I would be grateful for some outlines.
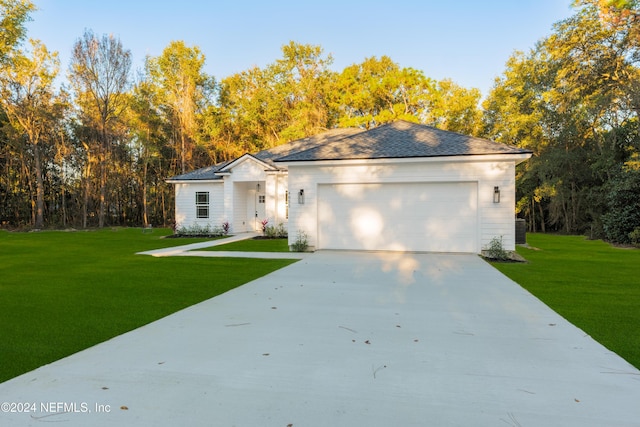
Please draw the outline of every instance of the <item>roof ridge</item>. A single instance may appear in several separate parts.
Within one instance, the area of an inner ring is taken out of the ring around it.
[[[470,135],[462,133],[458,131],[443,129],[428,124],[412,122],[405,119],[399,119],[392,122],[385,123],[384,125],[392,124],[394,123],[403,122],[413,126],[418,126],[431,129],[433,131],[459,135],[464,138],[471,139],[479,140],[492,143],[501,145],[520,149],[520,147],[491,140],[491,139],[474,135]],[[382,125],[377,128],[384,126]]]
[[[354,128],[348,127],[350,128],[334,128],[335,130],[340,129],[346,129],[344,130],[353,129],[357,129],[361,131],[349,134],[341,135],[338,138],[327,141],[326,142],[318,141],[318,143],[312,147],[298,151],[294,154],[301,154],[310,151],[318,149],[326,145],[334,144],[343,140],[360,134],[367,131],[358,128]],[[292,152],[284,156],[275,158],[274,161],[279,161],[279,159],[292,155]],[[315,135],[313,136],[319,136],[327,132],[323,132],[323,133]]]

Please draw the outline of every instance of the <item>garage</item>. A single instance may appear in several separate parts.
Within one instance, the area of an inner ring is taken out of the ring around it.
[[[318,249],[353,250],[378,250],[432,252],[478,252],[478,182],[407,182],[403,183],[372,183],[318,184]]]
[[[517,165],[531,157],[531,151],[420,124],[397,121],[359,132],[339,136],[309,148],[296,151],[274,160],[278,167],[286,168],[288,176],[288,190],[294,197],[288,211],[289,246],[293,246],[302,235],[309,249],[470,253],[479,253],[496,238],[500,238],[506,250],[515,250],[515,173]]]

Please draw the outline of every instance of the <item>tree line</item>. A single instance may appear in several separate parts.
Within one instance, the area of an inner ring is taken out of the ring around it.
[[[86,31],[75,42],[62,86],[55,84],[61,77],[59,59],[41,41],[28,40],[24,25],[35,7],[29,0],[0,0],[0,223],[8,227],[101,227],[109,225],[170,225],[173,220],[173,192],[166,178],[337,127],[371,128],[399,118],[532,149],[536,155],[518,169],[518,214],[527,219],[531,230],[584,233],[617,241],[630,241],[629,233],[640,226],[640,201],[638,113],[639,104],[640,16],[636,1],[584,0],[575,2],[575,15],[554,25],[553,33],[528,52],[514,53],[482,105],[480,90],[463,88],[450,80],[433,80],[420,70],[400,66],[387,56],[367,58],[338,72],[331,69],[333,59],[319,46],[290,42],[282,47],[282,57],[264,67],[254,67],[219,80],[204,72],[205,57],[198,47],[174,40],[156,57],[147,57],[143,69],[133,72],[130,53],[118,38]]]
[[[583,233],[591,237],[623,243],[633,242],[640,244],[640,131],[638,117],[640,109],[640,13],[637,0],[576,0],[573,5],[577,10],[574,15],[554,25],[552,35],[541,40],[528,52],[515,53],[508,61],[503,75],[496,80],[493,89],[484,103],[483,135],[498,141],[532,149],[535,155],[519,169],[517,178],[518,198],[517,211],[527,219],[532,231],[559,231],[569,233]]]

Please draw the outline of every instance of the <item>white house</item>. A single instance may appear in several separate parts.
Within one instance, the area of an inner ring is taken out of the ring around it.
[[[531,151],[404,121],[398,121],[366,131],[359,129],[335,129],[313,137],[303,139],[252,155],[246,154],[234,160],[168,179],[176,186],[176,226],[218,226],[228,221],[233,233],[261,230],[263,219],[273,226],[283,222],[288,228],[290,245],[301,231],[306,233],[311,249],[461,252],[478,253],[495,237],[502,237],[505,250],[515,249],[515,166],[531,157]]]

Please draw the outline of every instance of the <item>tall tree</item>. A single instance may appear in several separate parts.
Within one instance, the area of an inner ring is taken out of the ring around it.
[[[337,77],[333,89],[333,106],[339,117],[338,121],[341,126],[360,126],[368,128],[399,119],[423,123],[443,129],[469,134],[475,134],[479,126],[481,115],[478,105],[481,96],[479,90],[462,88],[449,79],[436,81],[425,76],[423,72],[412,68],[402,68],[388,57],[384,56],[379,59],[375,57],[367,58],[364,62],[347,67]]]
[[[75,43],[71,62],[69,78],[78,98],[82,98],[90,103],[91,110],[85,111],[85,118],[93,117],[93,125],[97,127],[100,189],[99,201],[99,227],[103,227],[105,222],[108,171],[112,140],[117,120],[125,108],[127,99],[125,95],[130,83],[131,55],[129,50],[124,49],[120,40],[111,35],[96,36],[92,31],[88,30]]]
[[[12,67],[2,67],[0,74],[0,103],[5,110],[9,120],[18,135],[23,133],[28,144],[28,151],[33,159],[33,170],[36,182],[35,189],[36,198],[33,204],[34,218],[34,226],[41,229],[44,225],[44,188],[42,144],[52,140],[52,136],[47,133],[56,126],[52,123],[55,119],[56,102],[53,84],[59,69],[59,64],[56,53],[50,53],[43,44],[35,40],[31,40],[31,57],[21,53],[11,54]]]
[[[211,94],[215,87],[215,81],[203,71],[205,57],[198,47],[189,47],[182,41],[173,41],[163,51],[159,57],[147,59],[146,68],[150,80],[158,92],[158,100],[161,109],[167,118],[175,135],[176,148],[179,158],[180,171],[184,174],[191,165],[196,140],[198,117],[212,101]]]
[[[269,72],[258,67],[252,67],[251,69],[235,74],[224,79],[221,83],[219,102],[222,116],[221,131],[224,136],[220,138],[233,142],[241,151],[249,152],[276,145],[280,138],[279,133],[287,119],[284,113],[284,96],[277,93]],[[229,154],[234,155],[235,150],[231,149]]]
[[[421,121],[426,124],[442,129],[469,135],[476,135],[479,131],[482,113],[478,107],[481,98],[481,94],[479,90],[475,88],[469,89],[464,88],[449,79],[444,79],[436,83],[434,90],[428,91],[428,107],[421,114]]]
[[[334,86],[333,105],[338,112],[340,126],[347,127],[353,126],[374,127],[384,123],[398,119],[414,121],[418,122],[428,109],[430,95],[435,89],[435,82],[425,76],[423,72],[410,68],[401,68],[387,56],[383,56],[379,59],[375,57],[367,58],[364,62],[346,67],[338,77]]]
[[[158,109],[159,102],[157,98],[158,94],[148,79],[143,75],[133,89],[129,121],[133,139],[132,141],[136,155],[139,171],[137,178],[140,185],[142,208],[142,220],[145,227],[151,223],[149,204],[149,187],[155,182],[164,183],[164,172],[161,168],[162,162],[162,148],[166,141],[162,116]],[[154,194],[163,196],[167,189],[163,184],[155,185]],[[162,217],[162,224],[166,224],[167,219],[164,211]]]
[[[638,150],[638,114],[636,89],[640,83],[637,62],[636,48],[627,28],[607,25],[592,2],[586,2],[575,15],[555,25],[553,34],[540,42],[528,55],[518,54],[511,58],[504,74],[497,82],[485,103],[485,129],[489,137],[505,142],[518,144],[533,149],[537,156],[526,164],[519,180],[519,187],[526,189],[518,205],[526,211],[531,224],[538,222],[569,232],[588,232],[594,237],[602,234],[601,216],[607,209],[604,196],[608,183],[625,162]]]
[[[333,61],[331,55],[324,56],[323,49],[319,46],[298,44],[292,41],[282,47],[283,58],[278,60],[268,68],[270,76],[274,80],[275,90],[282,98],[280,102],[285,106],[287,121],[279,136],[283,140],[287,141],[300,138],[321,132],[329,126],[328,103],[327,95],[332,74],[329,68]]]
[[[533,50],[527,54],[518,51],[508,60],[503,75],[497,79],[491,92],[484,102],[483,127],[483,136],[511,145],[515,145],[532,150],[534,154],[533,158],[521,165],[518,170],[518,203],[517,210],[527,217],[531,231],[546,231],[548,199],[551,195],[549,182],[544,182],[539,173],[541,158],[553,135],[553,128],[548,129],[545,124],[550,122],[546,114],[547,107],[541,94],[552,89],[554,70],[545,70],[543,66],[547,65],[537,51]]]
[[[10,58],[10,54],[24,39],[26,35],[26,30],[24,25],[30,18],[30,13],[36,9],[34,4],[28,0],[0,0],[0,65],[5,64]]]
[[[333,60],[329,54],[325,56],[320,46],[306,45],[291,42],[282,47],[283,56],[263,69],[255,67],[224,79],[221,84],[219,99],[220,108],[218,113],[223,123],[220,138],[223,144],[230,139],[239,141],[244,152],[268,148],[288,141],[317,133],[331,126],[333,117],[330,113],[328,96],[333,73],[328,69]]]
[[[3,171],[0,175],[0,195],[3,209],[0,210],[0,221],[7,221],[13,217],[17,223],[21,221],[23,211],[22,206],[21,187],[18,183],[23,180],[24,175],[21,171],[25,168],[18,167],[23,162],[14,146],[19,144],[20,137],[14,134],[4,111],[0,108],[0,127],[5,127],[5,132],[0,133],[0,165]],[[35,8],[31,2],[24,0],[0,0],[0,67],[11,66],[10,61],[12,55],[20,46],[26,35],[24,24],[30,19],[30,14]]]

